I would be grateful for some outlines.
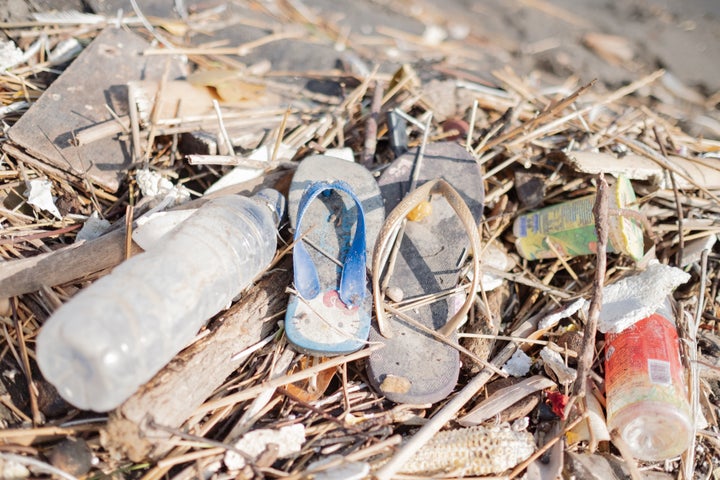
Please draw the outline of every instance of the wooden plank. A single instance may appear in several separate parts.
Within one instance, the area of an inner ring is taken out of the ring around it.
[[[248,348],[268,335],[275,327],[275,321],[288,304],[285,288],[292,280],[289,257],[285,257],[278,267],[269,271],[241,295],[241,299],[222,315],[223,319],[215,329],[183,351],[137,392],[110,414],[107,425],[101,432],[101,442],[113,455],[139,462],[149,457],[160,458],[171,450],[174,445],[166,428],[178,429],[195,411],[238,367],[239,361],[232,361],[233,355]]]
[[[7,298],[39,290],[44,286],[54,286],[70,282],[105,269],[114,267],[125,259],[125,243],[126,229],[122,227],[88,242],[73,244],[56,251],[44,253],[30,257],[0,263],[0,299]],[[229,187],[210,195],[196,199],[176,208],[196,208],[211,198],[231,194],[252,195],[262,188],[273,187],[284,190],[280,183],[292,173],[285,170],[275,170],[255,179]],[[131,254],[137,253],[142,250],[133,241]]]
[[[150,45],[137,35],[122,28],[108,27],[94,40],[8,132],[9,138],[27,153],[54,169],[60,169],[78,177],[86,176],[99,186],[109,191],[117,191],[121,181],[131,163],[130,143],[115,137],[108,137],[86,145],[78,146],[73,145],[73,133],[113,118],[104,105],[110,106],[118,115],[127,115],[127,83],[132,80],[161,80],[166,62],[149,57],[143,57],[141,52]],[[176,61],[171,60],[173,66],[170,70],[170,79],[181,74],[181,68]]]

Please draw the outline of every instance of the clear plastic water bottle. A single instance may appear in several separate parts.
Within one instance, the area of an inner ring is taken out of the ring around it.
[[[648,461],[658,461],[677,456],[686,450],[691,440],[693,423],[684,380],[684,374],[680,356],[678,336],[671,307],[669,301],[655,313],[620,332],[606,335],[605,364],[605,373],[608,425],[611,430],[616,428],[635,458]]]
[[[235,195],[214,199],[205,204],[148,250],[122,263],[109,274],[83,290],[56,311],[44,325],[37,339],[37,362],[45,378],[56,386],[61,396],[78,408],[102,412],[115,408],[154,375],[194,338],[200,328],[214,315],[223,309],[271,263],[277,248],[277,225],[284,212],[285,200],[279,192],[267,188],[251,198]]]

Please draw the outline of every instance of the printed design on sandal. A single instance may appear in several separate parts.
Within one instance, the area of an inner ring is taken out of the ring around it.
[[[367,345],[372,307],[372,300],[367,280],[368,232],[373,242],[384,214],[378,187],[372,175],[362,166],[331,157],[315,156],[304,160],[295,175],[291,189],[290,201],[296,214],[291,219],[295,226],[293,255],[294,291],[290,297],[285,319],[285,328],[288,341],[298,350],[308,354],[328,356],[353,352]],[[367,228],[365,204],[369,204],[371,225]],[[298,198],[297,193],[301,187],[303,192]]]
[[[330,310],[341,315],[349,316],[353,316],[358,308],[357,306],[350,306],[345,304],[340,297],[338,290],[328,290],[323,296],[323,300],[322,305],[326,307]]]

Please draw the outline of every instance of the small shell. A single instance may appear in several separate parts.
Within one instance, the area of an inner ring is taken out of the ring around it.
[[[404,297],[404,293],[402,289],[398,287],[388,287],[385,292],[385,295],[392,301],[398,303],[402,301]]]

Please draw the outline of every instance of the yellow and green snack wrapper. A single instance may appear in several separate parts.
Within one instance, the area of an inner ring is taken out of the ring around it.
[[[564,257],[570,257],[597,253],[597,236],[595,228],[595,220],[592,212],[596,197],[594,194],[547,207],[537,211],[519,216],[514,223],[513,231],[516,238],[515,244],[519,254],[528,260],[555,258],[560,254]],[[608,252],[621,253],[628,255],[636,261],[642,258],[644,252],[643,233],[642,227],[637,219],[629,218],[620,212],[609,215],[609,225]],[[620,176],[612,188],[609,208],[615,211],[623,209],[637,210],[635,193],[629,180],[624,176]]]

